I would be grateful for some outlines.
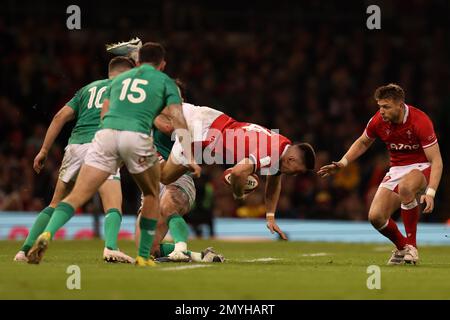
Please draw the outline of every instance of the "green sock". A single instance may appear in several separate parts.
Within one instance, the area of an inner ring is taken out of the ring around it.
[[[140,219],[140,227],[141,231],[140,236],[140,240],[138,252],[138,255],[146,259],[148,259],[150,252],[150,248],[152,247],[157,221],[156,219],[150,219],[142,217]]]
[[[186,243],[189,235],[189,228],[187,224],[183,218],[178,214],[174,214],[169,217],[168,220],[167,224],[173,239],[174,239],[175,244],[179,242],[181,242]]]
[[[167,256],[172,252],[174,251],[175,245],[174,243],[161,243],[160,246],[160,253],[162,257]],[[187,252],[190,256],[192,253],[192,252],[188,250]]]
[[[53,238],[55,233],[66,223],[71,219],[74,214],[75,209],[69,204],[64,202],[60,202],[57,207],[56,207],[52,216],[47,226],[44,231],[45,232],[49,232],[51,233],[51,237]]]
[[[118,209],[113,208],[108,210],[104,220],[104,227],[105,245],[108,249],[113,250],[117,250],[118,248],[117,244],[118,236],[122,219],[122,215]]]
[[[37,238],[44,230],[48,223],[55,209],[51,207],[47,207],[41,211],[36,218],[23,245],[21,249],[23,251],[26,253],[30,250]]]

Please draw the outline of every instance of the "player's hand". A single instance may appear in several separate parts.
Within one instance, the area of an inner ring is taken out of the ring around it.
[[[272,235],[274,232],[277,232],[280,237],[284,240],[287,240],[287,238],[283,231],[282,231],[276,223],[274,218],[273,217],[269,217],[268,219],[267,217],[267,228],[271,231]]]
[[[35,171],[38,175],[43,168],[47,157],[47,153],[46,152],[40,151],[35,158],[33,164],[33,168]]]
[[[426,204],[425,209],[424,207],[423,213],[430,213],[433,211],[434,207],[434,199],[432,196],[425,194],[421,196],[420,201],[421,204],[424,203]]]
[[[195,162],[188,164],[188,170],[193,173],[191,175],[195,178],[199,178],[201,174],[201,167],[197,164]]]
[[[340,169],[344,167],[344,164],[340,162],[334,162],[333,160],[332,164],[321,167],[317,173],[321,178],[323,178],[336,174]]]

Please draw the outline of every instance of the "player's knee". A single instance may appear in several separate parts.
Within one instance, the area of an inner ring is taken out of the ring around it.
[[[386,220],[384,216],[374,211],[370,211],[368,217],[369,222],[370,222],[375,229],[379,229],[380,228],[385,224]]]
[[[401,181],[398,187],[399,194],[403,201],[404,199],[411,200],[415,197],[416,189],[415,191],[416,188],[413,183],[412,183],[409,181]]]

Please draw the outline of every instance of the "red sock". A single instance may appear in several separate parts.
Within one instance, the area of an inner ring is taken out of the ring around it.
[[[406,205],[401,204],[401,214],[405,228],[406,233],[407,237],[407,244],[414,245],[412,246],[417,247],[416,242],[417,225],[420,217],[419,212],[419,207],[416,200]]]
[[[389,220],[384,227],[378,229],[379,232],[389,239],[396,245],[397,249],[402,250],[406,244],[407,240],[398,229],[397,225],[394,220],[390,218]]]

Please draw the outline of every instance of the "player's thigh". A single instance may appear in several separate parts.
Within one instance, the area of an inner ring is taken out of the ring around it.
[[[106,212],[111,209],[119,209],[121,212],[122,202],[122,192],[120,180],[112,179],[108,179],[101,185],[98,191],[100,195],[102,202],[104,211]]]
[[[161,215],[166,218],[174,214],[178,214],[183,215],[189,213],[190,205],[189,198],[186,193],[176,186],[168,185],[165,189],[160,200]]]
[[[400,206],[401,202],[398,194],[388,189],[383,187],[379,187],[375,195],[370,207],[369,212],[369,220],[373,225],[377,227],[381,227]]]
[[[60,202],[70,193],[73,188],[74,184],[72,180],[67,183],[58,178],[55,188],[53,196],[49,206],[55,208],[58,204]]]
[[[176,161],[176,157],[171,153],[168,159],[165,163],[161,172],[161,181],[162,183],[167,185],[175,181],[179,178],[184,174],[188,172],[188,169],[183,165]]]
[[[427,185],[427,181],[424,174],[419,169],[414,169],[404,176],[400,181],[398,188],[400,195],[411,195],[415,197],[416,194],[425,189]]]
[[[142,192],[144,197],[149,195],[155,197],[159,197],[159,193],[160,185],[159,187],[160,175],[160,168],[159,163],[156,162],[153,166],[140,173],[131,174],[133,178]]]
[[[65,200],[75,206],[81,206],[93,196],[98,190],[103,183],[110,175],[110,173],[89,165],[84,164],[81,169],[72,191],[69,195]]]

